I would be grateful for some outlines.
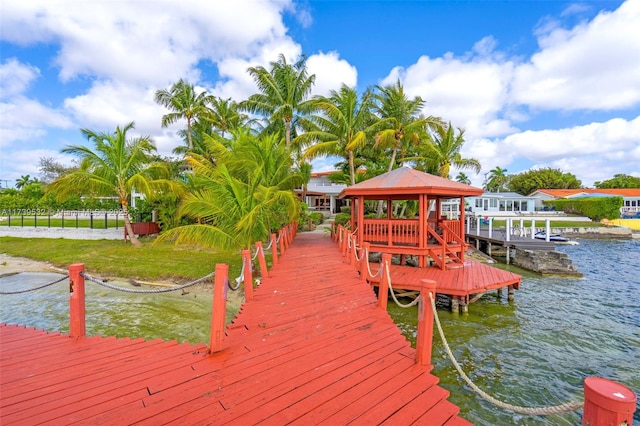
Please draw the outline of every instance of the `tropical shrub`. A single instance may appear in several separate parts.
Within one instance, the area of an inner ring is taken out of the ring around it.
[[[351,217],[350,213],[339,213],[335,215],[334,223],[337,225],[341,225],[345,226],[351,219]]]
[[[574,199],[568,198],[544,201],[544,205],[554,206],[557,210],[561,210],[569,214],[576,214],[588,217],[593,220],[598,221],[602,219],[614,219],[619,217],[620,213],[620,209],[623,205],[623,197],[588,197],[586,198],[578,198]]]
[[[324,217],[323,213],[319,212],[310,212],[309,214],[309,218],[312,220],[314,225],[318,225],[323,223],[324,221]]]

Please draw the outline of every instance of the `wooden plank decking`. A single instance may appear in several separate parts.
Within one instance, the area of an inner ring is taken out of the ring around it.
[[[501,288],[511,286],[518,290],[522,277],[514,273],[497,268],[475,261],[465,260],[463,265],[455,268],[444,270],[434,266],[425,268],[420,268],[408,266],[390,265],[391,284],[396,289],[420,290],[419,284],[423,278],[437,282],[437,293],[453,296],[467,296]],[[374,278],[372,281],[376,286],[379,282],[379,278]],[[375,269],[379,266],[374,264],[371,269]]]
[[[371,287],[361,281],[355,269],[346,263],[327,235],[309,233],[299,235],[255,293],[254,300],[245,304],[229,329],[221,352],[208,356],[206,346],[168,342],[98,337],[78,338],[16,326],[0,325],[0,424],[182,424],[329,424],[452,425],[469,423],[457,416],[458,408],[447,400],[448,392],[437,385],[438,379],[430,373],[430,367],[415,364],[415,353],[386,312],[379,310]]]
[[[555,246],[554,242],[549,242],[539,239],[533,239],[529,236],[510,235],[510,241],[506,241],[506,230],[503,228],[496,228],[492,230],[491,238],[489,235],[489,229],[481,229],[479,233],[475,228],[466,234],[467,239],[472,240],[478,240],[505,247],[510,247],[518,249],[551,251],[555,250]]]

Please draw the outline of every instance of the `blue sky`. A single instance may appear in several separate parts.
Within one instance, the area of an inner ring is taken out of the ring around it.
[[[212,94],[242,100],[257,90],[245,70],[252,65],[268,66],[282,52],[290,61],[305,53],[309,71],[317,75],[314,93],[325,95],[343,83],[363,90],[370,86],[391,84],[400,78],[408,94],[426,99],[425,115],[436,115],[467,131],[463,154],[481,161],[482,173],[470,173],[473,183],[481,186],[486,172],[499,165],[511,174],[539,167],[555,167],[574,174],[587,186],[620,172],[640,176],[640,0],[571,2],[553,1],[344,1],[236,0],[232,2],[190,1],[27,0],[0,2],[0,185],[9,187],[22,175],[38,176],[38,159],[49,156],[66,163],[70,160],[59,153],[66,144],[84,144],[79,128],[106,131],[135,120],[137,133],[152,136],[161,154],[168,154],[181,142],[176,133],[184,123],[168,128],[159,126],[165,110],[153,101],[153,93],[183,77]],[[314,161],[314,171],[330,170],[334,160]]]

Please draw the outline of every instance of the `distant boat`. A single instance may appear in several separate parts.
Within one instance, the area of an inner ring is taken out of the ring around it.
[[[567,242],[570,240],[558,234],[550,234],[549,236],[549,240],[553,242]],[[536,233],[535,233],[534,237],[537,239],[546,240],[546,233],[545,231],[541,231]]]

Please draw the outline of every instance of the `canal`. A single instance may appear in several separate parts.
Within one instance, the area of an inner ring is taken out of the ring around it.
[[[443,304],[438,313],[453,352],[465,371],[478,386],[498,399],[511,404],[526,406],[544,406],[582,399],[582,381],[589,376],[603,376],[620,382],[640,393],[640,240],[581,240],[578,246],[557,246],[558,250],[567,253],[584,277],[580,278],[545,277],[513,269],[523,275],[522,286],[513,302],[487,295],[470,307],[468,315],[453,315]],[[87,283],[87,334],[172,339],[196,343],[208,341],[211,294],[192,290],[152,295],[126,294]],[[451,393],[450,401],[461,407],[461,415],[477,425],[573,425],[581,423],[579,413],[540,417],[517,415],[497,408],[477,396],[460,378],[447,357],[439,337],[434,335],[434,374],[441,379],[440,384]],[[34,293],[0,296],[0,322],[21,324],[53,331],[68,332],[68,285],[65,281]],[[57,279],[61,275],[45,273],[23,273],[0,279],[0,288],[4,291],[25,289]],[[389,312],[410,341],[415,336],[417,309],[399,309],[390,301]],[[640,414],[636,412],[635,422],[640,422]]]

